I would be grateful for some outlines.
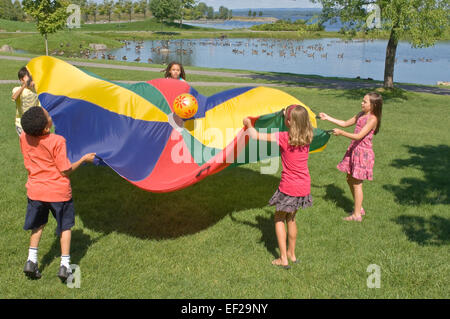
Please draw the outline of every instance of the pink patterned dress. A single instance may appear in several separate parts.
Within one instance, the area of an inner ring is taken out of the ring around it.
[[[341,171],[349,174],[356,179],[363,180],[373,180],[373,169],[375,156],[372,147],[372,141],[374,133],[373,128],[369,133],[360,140],[353,140],[347,150],[342,161],[336,167]],[[368,114],[359,116],[357,120],[354,132],[355,134],[359,133],[364,126],[365,126],[370,115]]]

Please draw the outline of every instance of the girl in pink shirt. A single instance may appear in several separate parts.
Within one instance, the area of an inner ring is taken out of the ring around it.
[[[273,142],[277,142],[280,148],[281,159],[283,169],[281,175],[281,180],[278,188],[270,200],[269,205],[276,206],[275,219],[275,230],[280,251],[280,258],[273,260],[272,264],[289,270],[288,259],[294,263],[298,263],[295,253],[295,248],[297,233],[297,227],[295,219],[296,212],[300,208],[306,208],[312,206],[312,197],[310,193],[310,178],[308,164],[309,147],[313,137],[313,131],[307,110],[303,107],[299,105],[291,105],[286,109],[285,116],[285,121],[288,131],[269,134],[260,133],[256,131],[250,118],[244,118],[244,124],[247,128],[251,138],[261,140]],[[287,232],[286,234],[285,223],[287,224]]]

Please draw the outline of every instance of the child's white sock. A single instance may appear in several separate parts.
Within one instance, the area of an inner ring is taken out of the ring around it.
[[[32,261],[32,262],[37,264],[38,260],[38,248],[30,247],[29,246],[29,250],[28,259],[26,260]]]
[[[61,257],[61,261],[60,266],[64,266],[68,269],[70,269],[70,255],[62,255]]]

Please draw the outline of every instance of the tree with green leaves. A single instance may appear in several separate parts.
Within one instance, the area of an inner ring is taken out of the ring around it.
[[[25,15],[23,11],[22,6],[19,0],[15,0],[13,4],[14,8],[15,16],[14,18],[18,21],[23,21],[25,17]]]
[[[181,1],[177,0],[150,0],[150,10],[157,21],[161,23],[161,30],[164,21],[168,21],[172,22],[175,20],[180,18],[180,11]]]
[[[94,23],[96,23],[96,19],[99,8],[97,7],[99,7],[97,3],[91,0],[87,3],[86,11],[87,9],[88,14],[92,16],[94,19]]]
[[[111,20],[111,16],[113,12],[114,6],[114,2],[111,0],[103,0],[103,2],[100,6],[99,13],[104,15],[105,13],[108,17],[108,21],[110,24]]]
[[[219,7],[218,18],[221,19],[227,19],[228,17],[228,9],[226,7],[222,6]]]
[[[124,0],[118,0],[117,2],[113,3],[113,11],[117,16],[120,23],[121,18],[121,14],[124,13]]]
[[[180,28],[182,28],[182,23],[184,16],[185,10],[187,9],[191,9],[195,6],[196,0],[180,0],[181,2],[181,10],[180,24]]]
[[[23,0],[22,4],[25,12],[31,16],[36,22],[37,29],[44,38],[45,42],[46,55],[48,55],[48,35],[56,32],[64,28],[69,14],[66,11],[67,7],[69,3],[64,0]]]
[[[18,13],[17,15],[16,9],[11,0],[0,0],[0,17],[1,19],[10,20],[19,20],[18,17]]]
[[[129,20],[131,23],[131,18],[133,11],[133,2],[130,0],[125,0],[123,4],[123,12],[128,14],[129,16]]]
[[[378,11],[381,27],[389,33],[389,38],[386,50],[384,77],[384,87],[389,88],[394,88],[394,69],[397,46],[400,39],[407,39],[413,47],[427,47],[432,46],[447,28],[449,28],[449,0],[332,0],[310,0],[313,2],[322,4],[323,10],[321,16],[322,22],[338,18],[344,23],[350,23],[350,28],[360,30],[368,27],[366,22],[373,22],[374,13],[371,10]]]
[[[207,7],[207,15],[206,13],[207,19],[214,19],[214,8],[212,6],[208,6],[210,7]]]
[[[139,1],[134,3],[134,7],[133,9],[135,13],[143,13],[144,17],[144,19],[146,19],[146,15],[148,11],[148,4],[147,0],[139,0]]]
[[[195,17],[196,19],[205,17],[207,13],[208,7],[204,2],[200,2],[196,7],[195,9],[196,15]]]

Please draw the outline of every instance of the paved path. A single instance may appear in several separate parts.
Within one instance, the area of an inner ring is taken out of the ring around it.
[[[253,83],[250,81],[248,83],[226,82],[197,82],[189,81],[189,85],[196,86],[256,86],[279,87],[299,87],[299,86],[311,88],[334,89],[352,89],[382,87],[382,83],[364,80],[354,80],[356,81],[324,78],[311,78],[299,76],[281,75],[276,74],[272,75],[243,73],[221,72],[189,70],[189,74],[204,75],[222,77],[229,77],[246,78],[250,80],[262,80],[285,82],[280,84],[272,83]],[[157,72],[163,71],[159,68],[119,65],[90,62],[66,61],[76,66],[127,70]],[[450,95],[450,89],[420,85],[396,84],[396,87],[409,91],[425,93],[429,93],[443,95]],[[22,61],[28,61],[32,58],[12,56],[4,56],[0,55],[0,59],[4,59]],[[0,84],[9,83],[19,83],[15,80],[0,80]],[[133,81],[119,81],[117,82],[136,83]]]

